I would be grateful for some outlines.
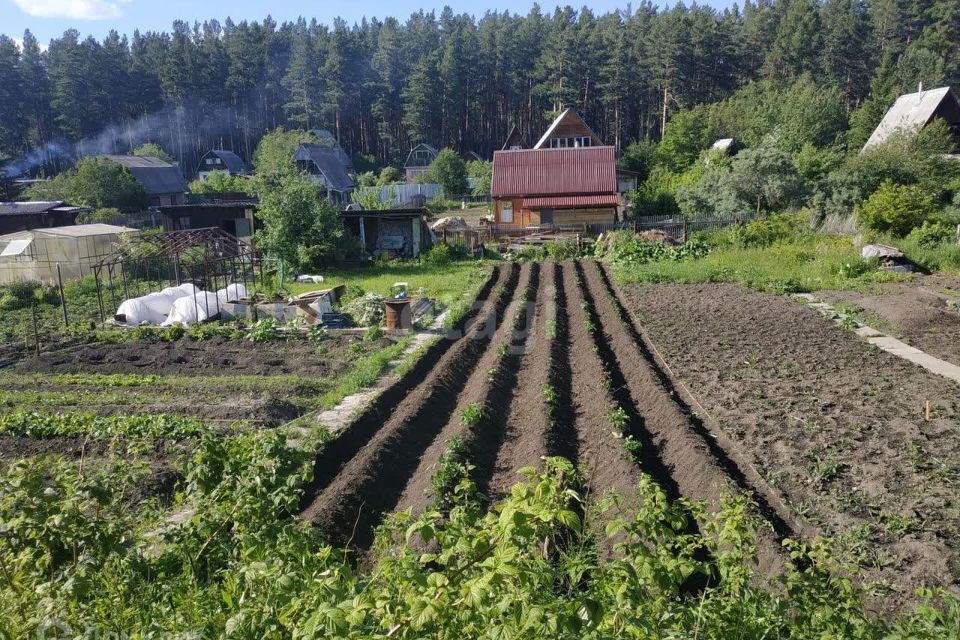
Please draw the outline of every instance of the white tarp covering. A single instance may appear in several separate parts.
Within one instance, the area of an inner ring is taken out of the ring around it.
[[[175,287],[171,287],[136,298],[124,300],[118,309],[116,314],[125,316],[126,324],[130,326],[137,326],[144,323],[166,326],[177,323],[190,324],[203,321],[219,313],[222,303],[244,299],[247,294],[245,285],[237,283],[231,284],[215,293],[200,291],[192,284],[188,283]]]
[[[200,291],[195,294],[186,296],[176,300],[167,318],[162,322],[160,326],[169,326],[177,324],[187,325],[202,322],[219,313],[220,309],[220,302],[217,293]]]

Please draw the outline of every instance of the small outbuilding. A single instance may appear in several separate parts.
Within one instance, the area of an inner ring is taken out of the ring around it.
[[[229,174],[231,176],[245,176],[250,175],[250,168],[238,155],[231,151],[225,150],[210,150],[201,158],[198,170],[198,175],[201,180],[205,180],[211,173],[218,172]]]
[[[249,240],[256,229],[256,221],[255,216],[258,200],[253,198],[238,199],[207,199],[197,202],[189,202],[184,204],[163,206],[159,208],[163,231],[176,231],[217,227],[242,240]]]
[[[406,181],[409,183],[415,182],[417,177],[426,171],[439,154],[437,149],[425,143],[420,143],[411,149],[407,157],[404,167]]]
[[[433,246],[433,235],[427,223],[427,210],[422,208],[409,209],[363,210],[346,210],[340,213],[342,222],[360,241],[360,245],[364,254],[369,256],[386,255],[393,257],[415,258]]]
[[[0,236],[0,284],[27,281],[51,284],[58,280],[57,265],[64,281],[76,279],[93,273],[93,268],[96,263],[115,254],[119,238],[126,234],[137,234],[138,230],[126,227],[103,224],[88,224],[28,230]]]
[[[74,206],[61,201],[30,201],[26,202],[0,202],[0,234],[4,234],[39,228],[67,226],[75,224],[77,215],[90,210],[89,208]]]
[[[159,206],[181,204],[185,201],[185,195],[188,188],[180,168],[155,157],[149,156],[117,155],[106,155],[105,158],[121,165],[128,169],[136,181],[141,184],[148,197],[151,206]]]

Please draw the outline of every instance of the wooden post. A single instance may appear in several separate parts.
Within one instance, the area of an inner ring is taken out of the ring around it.
[[[68,315],[64,290],[62,279],[61,268],[59,261],[56,266],[57,270],[58,281],[64,324],[65,328],[69,327]]]
[[[40,346],[38,328],[37,312],[36,307],[36,302],[34,301],[31,305],[32,315],[32,319],[35,341],[35,352],[38,357],[40,354]]]
[[[683,227],[683,242],[686,243],[688,239],[688,235],[689,231],[688,226],[688,222],[684,220]]]

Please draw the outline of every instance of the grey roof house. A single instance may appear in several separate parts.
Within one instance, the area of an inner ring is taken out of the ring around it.
[[[106,155],[105,158],[121,165],[128,169],[136,181],[141,184],[149,198],[150,206],[157,206],[181,204],[185,201],[185,194],[188,188],[180,168],[155,157],[148,156],[118,155]]]
[[[226,150],[211,150],[201,158],[198,170],[198,174],[201,180],[205,179],[212,173],[219,170],[232,176],[244,176],[250,174],[250,169],[246,163],[234,152]]]
[[[407,157],[404,166],[406,181],[410,183],[414,182],[416,178],[427,170],[429,166],[439,155],[439,151],[435,148],[425,143],[421,143],[412,148]]]
[[[956,138],[960,143],[960,103],[950,87],[942,87],[924,91],[921,86],[919,92],[901,95],[887,112],[864,146],[863,151],[886,142],[896,131],[918,131],[937,118],[944,119]]]
[[[350,200],[350,195],[356,185],[354,181],[349,175],[335,149],[325,146],[314,144],[300,144],[294,154],[294,158],[299,168],[307,173],[318,185],[325,192],[328,199],[337,204],[347,204]]]
[[[354,173],[354,167],[351,159],[332,132],[326,129],[315,129],[310,132],[315,136],[325,145],[333,149],[342,165],[344,166],[344,170],[349,174]]]

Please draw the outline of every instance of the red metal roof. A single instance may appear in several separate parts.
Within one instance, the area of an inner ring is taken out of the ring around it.
[[[608,146],[592,147],[503,151],[497,151],[494,155],[491,193],[493,197],[504,197],[617,194],[617,186],[614,148]]]
[[[529,209],[552,208],[568,208],[583,207],[606,206],[615,206],[619,205],[619,197],[616,195],[564,196],[526,198],[522,200],[522,207]]]

